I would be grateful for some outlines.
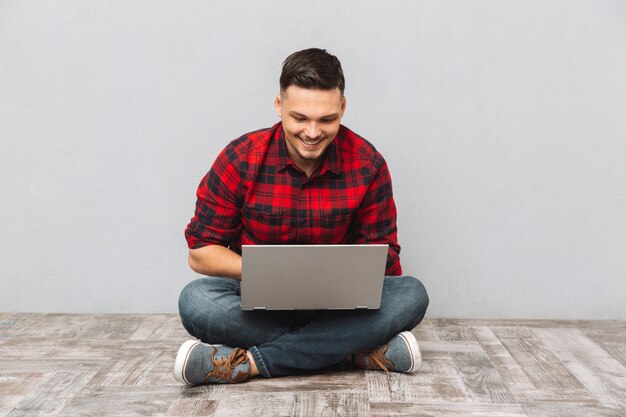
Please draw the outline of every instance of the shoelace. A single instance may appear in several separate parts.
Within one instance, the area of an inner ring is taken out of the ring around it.
[[[243,382],[248,378],[249,372],[245,374],[239,373],[233,381],[232,377],[235,367],[248,361],[247,355],[245,349],[236,348],[229,357],[222,357],[218,359],[215,359],[216,348],[212,346],[211,360],[213,364],[213,370],[208,373],[205,377],[205,382],[208,383],[211,377],[221,382],[234,383]]]
[[[370,360],[370,364],[366,369],[372,369],[377,365],[381,368],[386,372],[389,372],[389,369],[394,369],[395,366],[385,355],[388,350],[388,345],[384,345],[376,348],[372,350],[368,353],[368,357]]]

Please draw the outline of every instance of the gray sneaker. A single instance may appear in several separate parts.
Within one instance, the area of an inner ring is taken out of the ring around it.
[[[368,352],[354,354],[352,359],[355,366],[361,369],[372,370],[379,370],[412,373],[417,371],[421,367],[422,359],[418,343],[414,335],[408,330],[397,335],[387,343]]]
[[[182,344],[178,352],[173,369],[174,376],[178,381],[193,385],[219,383],[237,383],[246,381],[250,373],[250,364],[246,350],[238,348],[232,348],[222,345],[214,345],[206,344],[196,340],[189,340]]]

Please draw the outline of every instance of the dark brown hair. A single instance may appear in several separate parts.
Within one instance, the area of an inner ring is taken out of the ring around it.
[[[280,88],[282,93],[291,85],[295,85],[303,88],[312,89],[330,90],[338,87],[342,95],[344,94],[345,85],[345,81],[340,61],[333,55],[322,49],[316,48],[311,48],[296,52],[287,57],[283,64],[280,80]]]

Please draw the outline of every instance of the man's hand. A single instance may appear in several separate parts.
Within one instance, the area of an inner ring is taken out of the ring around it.
[[[242,266],[242,260],[241,256],[227,248],[220,245],[210,245],[196,249],[190,249],[188,260],[191,269],[198,273],[210,276],[231,278],[241,280]]]

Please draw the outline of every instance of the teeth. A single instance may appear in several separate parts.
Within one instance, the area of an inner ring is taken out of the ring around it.
[[[309,145],[313,145],[318,144],[318,143],[322,141],[321,140],[315,141],[309,141],[302,139],[301,139],[305,144]]]

